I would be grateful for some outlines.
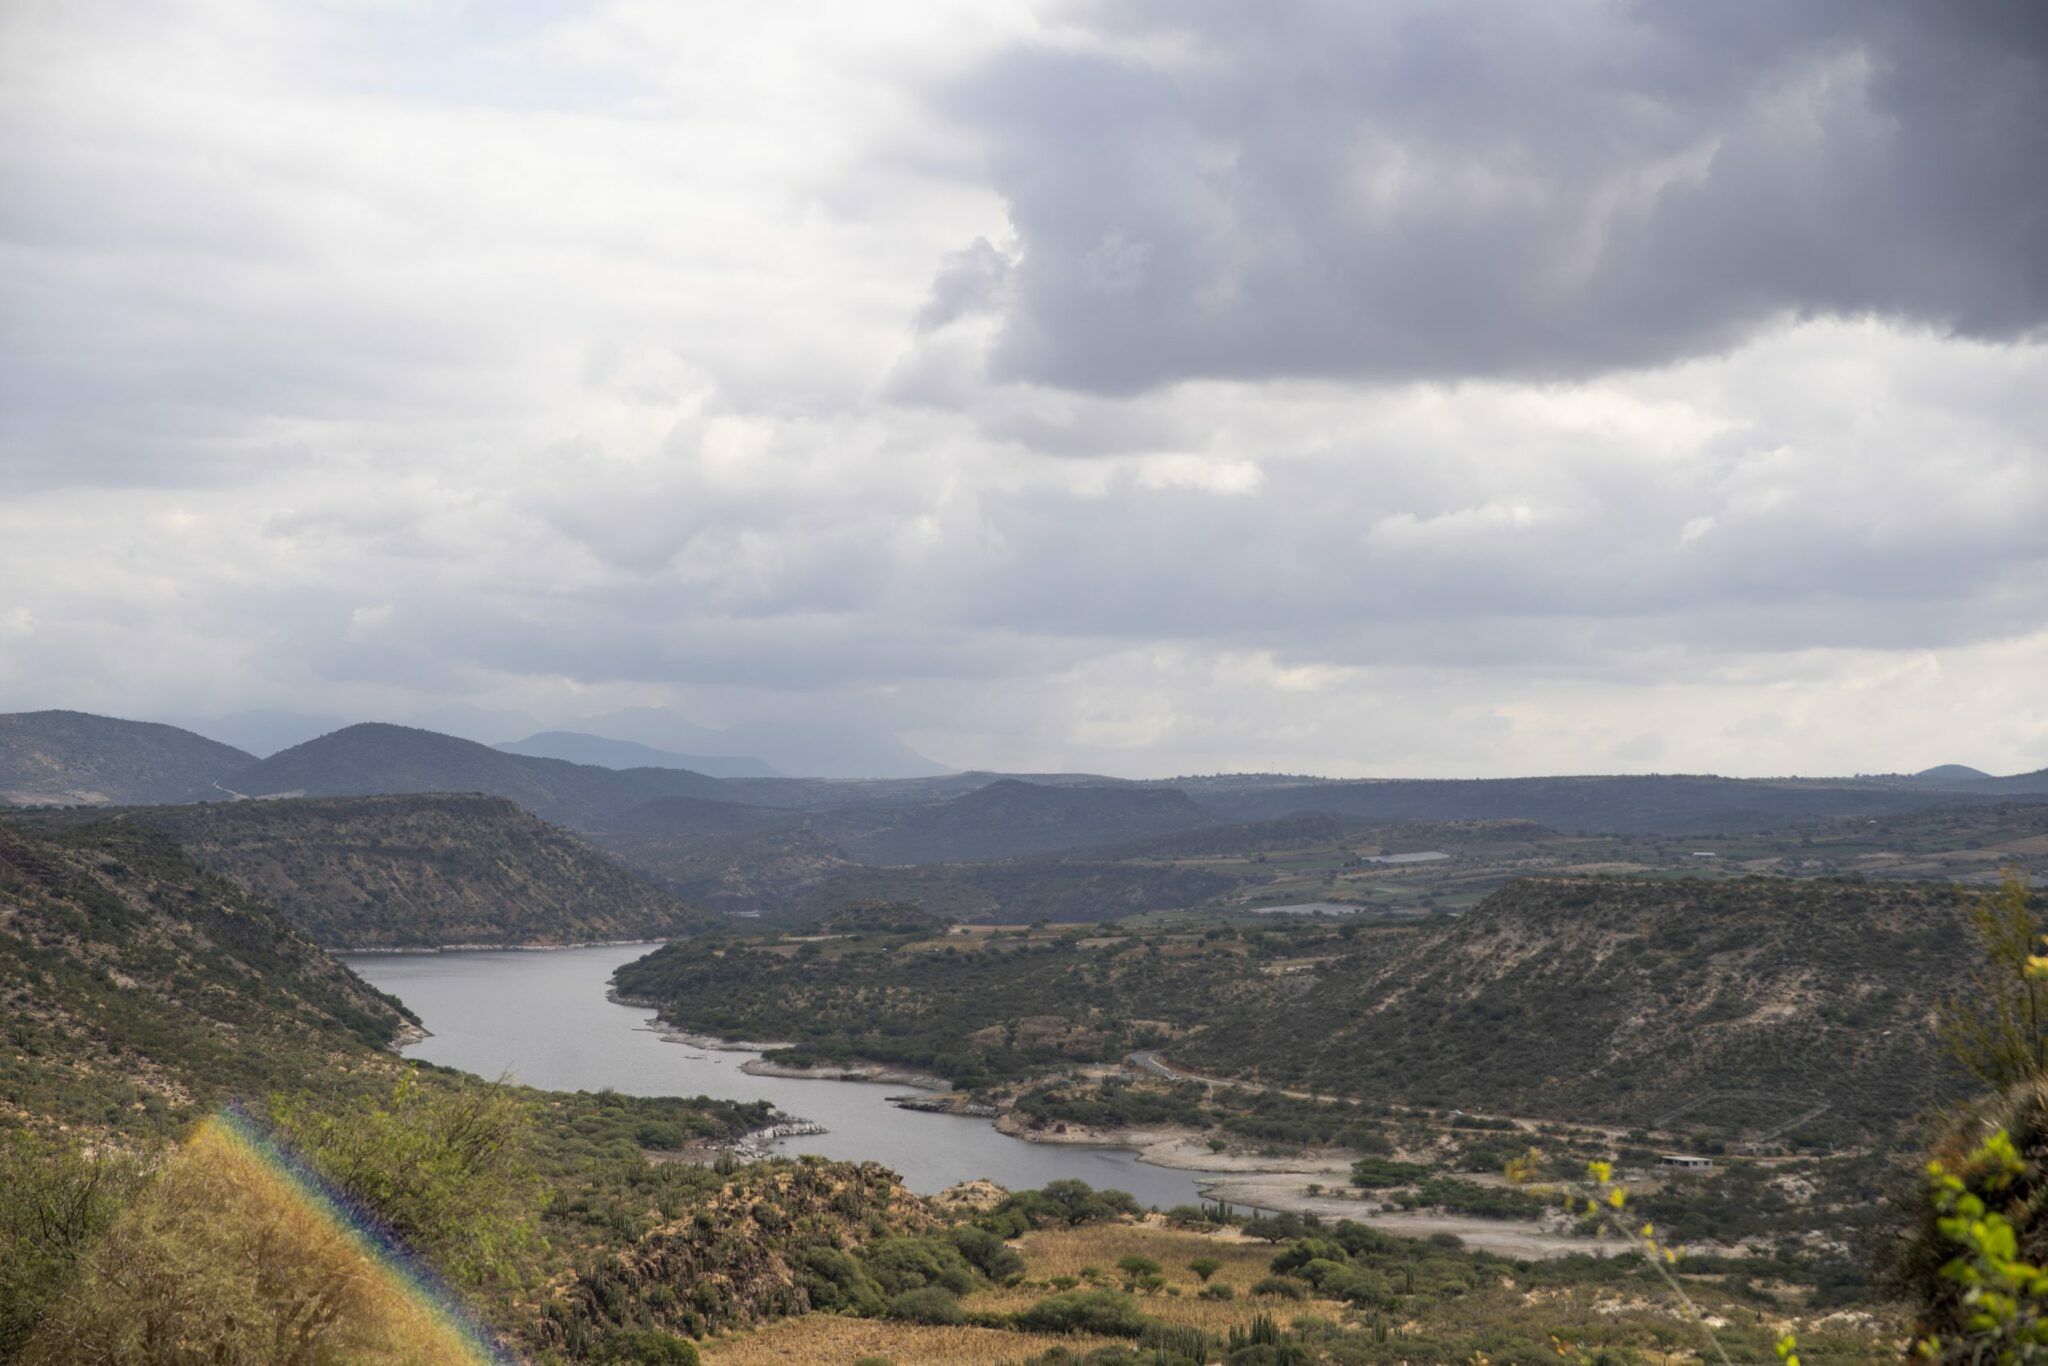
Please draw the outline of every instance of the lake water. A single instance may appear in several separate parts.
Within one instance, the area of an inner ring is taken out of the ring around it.
[[[779,1152],[876,1161],[898,1172],[913,1190],[930,1194],[963,1180],[985,1178],[1012,1189],[1036,1188],[1063,1177],[1127,1191],[1146,1204],[1166,1207],[1200,1200],[1196,1182],[1213,1175],[1149,1166],[1127,1151],[1033,1144],[1001,1134],[985,1119],[904,1111],[885,1100],[910,1087],[752,1076],[739,1070],[755,1053],[708,1050],[662,1041],[649,1010],[615,1004],[605,996],[613,969],[650,951],[642,944],[541,951],[477,951],[343,956],[360,977],[403,1000],[433,1036],[404,1050],[408,1056],[494,1078],[504,1074],[533,1087],[568,1091],[612,1088],[622,1093],[768,1100],[785,1114],[826,1125],[828,1133],[784,1139],[773,1146]]]

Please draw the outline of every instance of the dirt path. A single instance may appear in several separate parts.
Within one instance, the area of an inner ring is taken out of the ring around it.
[[[1381,1211],[1377,1194],[1362,1199],[1334,1189],[1315,1196],[1306,1194],[1304,1176],[1292,1173],[1232,1175],[1200,1186],[1206,1199],[1265,1210],[1315,1215],[1326,1220],[1348,1219],[1398,1236],[1420,1239],[1443,1233],[1455,1235],[1468,1247],[1515,1258],[1550,1259],[1577,1253],[1610,1255],[1629,1250],[1631,1245],[1610,1238],[1597,1240],[1568,1235],[1551,1221],[1494,1219],[1434,1212]]]
[[[1167,1081],[1195,1082],[1208,1087],[1274,1092],[1291,1098],[1321,1103],[1350,1104],[1366,1098],[1268,1085],[1196,1072],[1170,1065],[1156,1050],[1130,1053],[1125,1060],[1126,1069]],[[1631,1130],[1623,1127],[1550,1119],[1535,1119],[1473,1111],[1453,1112],[1477,1120],[1509,1123],[1526,1132],[1534,1132],[1541,1124],[1616,1141],[1625,1139]],[[1386,1102],[1393,1110],[1415,1113],[1418,1108]]]

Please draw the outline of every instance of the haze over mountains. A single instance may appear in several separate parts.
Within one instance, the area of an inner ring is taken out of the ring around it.
[[[566,731],[545,731],[519,741],[498,743],[494,748],[523,756],[559,759],[575,763],[618,769],[649,767],[685,769],[718,778],[741,777],[773,778],[787,776],[763,761],[745,756],[680,754],[635,742]]]
[[[937,776],[954,771],[914,751],[893,736],[856,727],[809,724],[750,723],[721,730],[702,726],[667,708],[635,707],[551,726],[525,712],[447,704],[403,718],[402,724],[530,755],[612,767],[685,767],[723,777],[770,777],[787,775],[831,779],[883,779]],[[263,709],[210,718],[166,718],[167,722],[264,758],[344,728],[350,721],[340,716]]]

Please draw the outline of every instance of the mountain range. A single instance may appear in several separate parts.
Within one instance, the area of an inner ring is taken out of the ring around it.
[[[528,757],[549,758],[614,769],[647,768],[685,769],[717,778],[779,778],[787,776],[763,761],[746,756],[681,754],[630,741],[566,731],[544,731],[517,741],[497,743],[495,749]]]
[[[122,720],[73,711],[52,710],[0,715],[0,803],[21,805],[193,802],[227,797],[217,782],[253,765],[254,755],[169,725]]]
[[[637,706],[548,727],[527,712],[449,704],[401,718],[404,725],[531,755],[616,767],[684,767],[722,777],[772,777],[788,774],[824,779],[903,779],[942,775],[953,771],[916,752],[892,735],[855,726],[814,723],[750,723],[722,730],[701,726],[669,708]],[[261,709],[206,718],[164,718],[170,723],[263,758],[347,727],[344,717]]]
[[[249,891],[328,949],[402,949],[464,945],[533,945],[656,939],[695,932],[714,920],[577,839],[499,796],[435,794],[289,799],[29,813],[12,819],[15,828],[33,832],[116,822],[165,834],[199,865]]]
[[[1878,819],[1931,806],[2048,796],[2048,771],[1994,778],[1954,765],[1910,775],[1829,779],[1732,779],[1705,775],[1591,776],[1478,780],[1334,780],[1270,775],[1228,775],[1136,782],[1083,774],[943,773],[907,779],[832,780],[757,776],[721,777],[689,768],[690,753],[581,733],[542,733],[504,749],[423,729],[376,722],[347,726],[263,758],[168,726],[63,711],[0,716],[0,799],[17,804],[154,804],[252,798],[477,793],[506,799],[541,819],[575,831],[670,883],[701,845],[803,831],[811,841],[799,861],[892,866],[981,863],[1190,837],[1203,830],[1299,820],[1385,826],[1418,821],[1520,820],[1559,831],[1707,836],[1851,818]],[[652,710],[625,717],[649,730],[668,721]]]

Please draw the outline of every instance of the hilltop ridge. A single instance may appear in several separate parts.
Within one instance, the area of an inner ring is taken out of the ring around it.
[[[259,896],[324,946],[342,949],[572,943],[662,938],[697,931],[718,918],[694,909],[506,799],[472,793],[291,799],[144,808],[19,818],[38,824],[119,819],[172,837],[196,862]]]
[[[225,798],[217,782],[256,762],[249,753],[172,726],[114,718],[67,710],[0,714],[0,803],[21,805],[186,802]]]

